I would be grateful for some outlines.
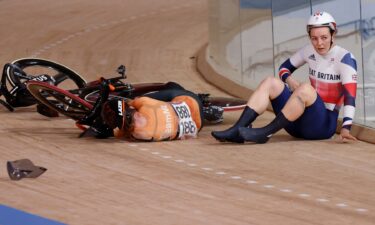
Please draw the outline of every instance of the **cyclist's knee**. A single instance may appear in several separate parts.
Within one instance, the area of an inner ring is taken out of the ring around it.
[[[273,77],[267,77],[262,81],[258,87],[259,90],[269,93],[271,98],[275,98],[274,97],[279,95],[283,90],[285,86],[285,85],[280,79]]]
[[[316,92],[313,86],[308,83],[303,83],[293,92],[296,92],[306,95],[314,94]]]
[[[295,90],[294,90],[293,94],[297,95],[306,102],[308,102],[312,101],[316,98],[316,94],[317,95],[315,90],[313,86],[308,83],[303,83]]]
[[[268,88],[283,87],[284,85],[284,84],[280,79],[270,76],[268,77],[267,77],[261,82],[260,86],[262,86]]]

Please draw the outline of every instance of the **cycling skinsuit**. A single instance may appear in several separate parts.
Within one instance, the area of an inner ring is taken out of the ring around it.
[[[197,101],[197,100],[189,96],[183,95],[174,98],[169,102],[161,101],[147,97],[139,97],[129,102],[128,104],[136,109],[134,116],[134,129],[130,132],[133,139],[145,141],[159,141],[179,139],[192,138],[196,137],[198,132],[202,128],[202,123],[200,106]],[[120,136],[117,133],[116,136]]]
[[[350,130],[355,112],[355,102],[357,83],[357,67],[355,58],[350,52],[338,46],[334,46],[327,54],[323,56],[317,53],[311,44],[301,49],[279,67],[279,77],[285,82],[286,78],[292,74],[296,69],[307,63],[309,67],[309,77],[311,85],[316,89],[318,96],[316,101],[310,106],[306,108],[304,114],[298,119],[284,129],[293,136],[306,139],[324,139],[329,138],[335,133],[339,111],[343,105],[343,123],[342,127]],[[291,94],[288,88],[284,88],[282,94],[272,101],[272,105],[276,114],[280,112]]]

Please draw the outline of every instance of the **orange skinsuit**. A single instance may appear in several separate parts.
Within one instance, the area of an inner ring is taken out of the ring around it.
[[[202,122],[199,105],[195,99],[189,96],[178,96],[173,98],[171,102],[166,102],[157,100],[147,97],[140,97],[130,101],[127,105],[134,107],[136,111],[133,118],[133,123],[134,127],[131,132],[131,137],[137,140],[152,141],[159,141],[190,138],[188,137],[196,137],[198,132],[202,126]],[[184,115],[190,115],[188,123],[195,124],[192,130],[196,132],[185,134],[180,124],[184,124]],[[119,130],[115,131],[115,136],[119,137],[123,136],[123,132]],[[182,114],[176,111],[180,111],[179,107],[184,109]],[[190,112],[186,113],[186,107]]]

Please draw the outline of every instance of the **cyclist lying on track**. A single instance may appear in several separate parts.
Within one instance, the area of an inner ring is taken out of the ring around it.
[[[202,127],[203,123],[203,118],[207,119],[211,116],[211,120],[222,120],[223,109],[219,107],[203,107],[203,97],[185,89],[176,83],[168,82],[170,88],[145,94],[134,99],[118,98],[114,98],[107,101],[103,104],[98,122],[90,128],[95,130],[97,137],[110,137],[108,136],[122,137],[133,140],[146,141],[161,141],[192,138],[195,138]]]

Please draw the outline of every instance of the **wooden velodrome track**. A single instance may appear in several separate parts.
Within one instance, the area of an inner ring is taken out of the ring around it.
[[[37,114],[34,107],[19,109],[12,113],[0,107],[0,204],[5,205],[68,224],[169,224],[173,225],[220,224],[233,225],[237,224],[284,225],[375,224],[375,146],[364,142],[341,144],[334,140],[314,141],[304,141],[291,138],[284,132],[278,133],[265,145],[247,144],[243,145],[218,143],[209,135],[212,130],[226,128],[238,118],[239,113],[226,113],[223,125],[207,126],[201,131],[198,139],[182,141],[151,143],[131,143],[116,139],[101,140],[77,138],[79,131],[71,120],[62,117],[50,119]],[[128,67],[128,80],[133,82],[174,80],[194,91],[211,93],[218,96],[227,95],[204,81],[197,72],[192,57],[208,41],[207,4],[205,0],[136,0],[69,0],[59,1],[37,0],[1,0],[0,5],[0,65],[21,57],[34,56],[55,60],[72,68],[89,80],[95,79],[102,75],[112,75],[117,65],[124,64]],[[12,181],[8,178],[5,167],[6,161],[28,158],[38,165],[48,168],[47,172],[37,179],[24,179],[20,181]],[[266,113],[255,125],[264,124],[272,118],[272,113]]]

